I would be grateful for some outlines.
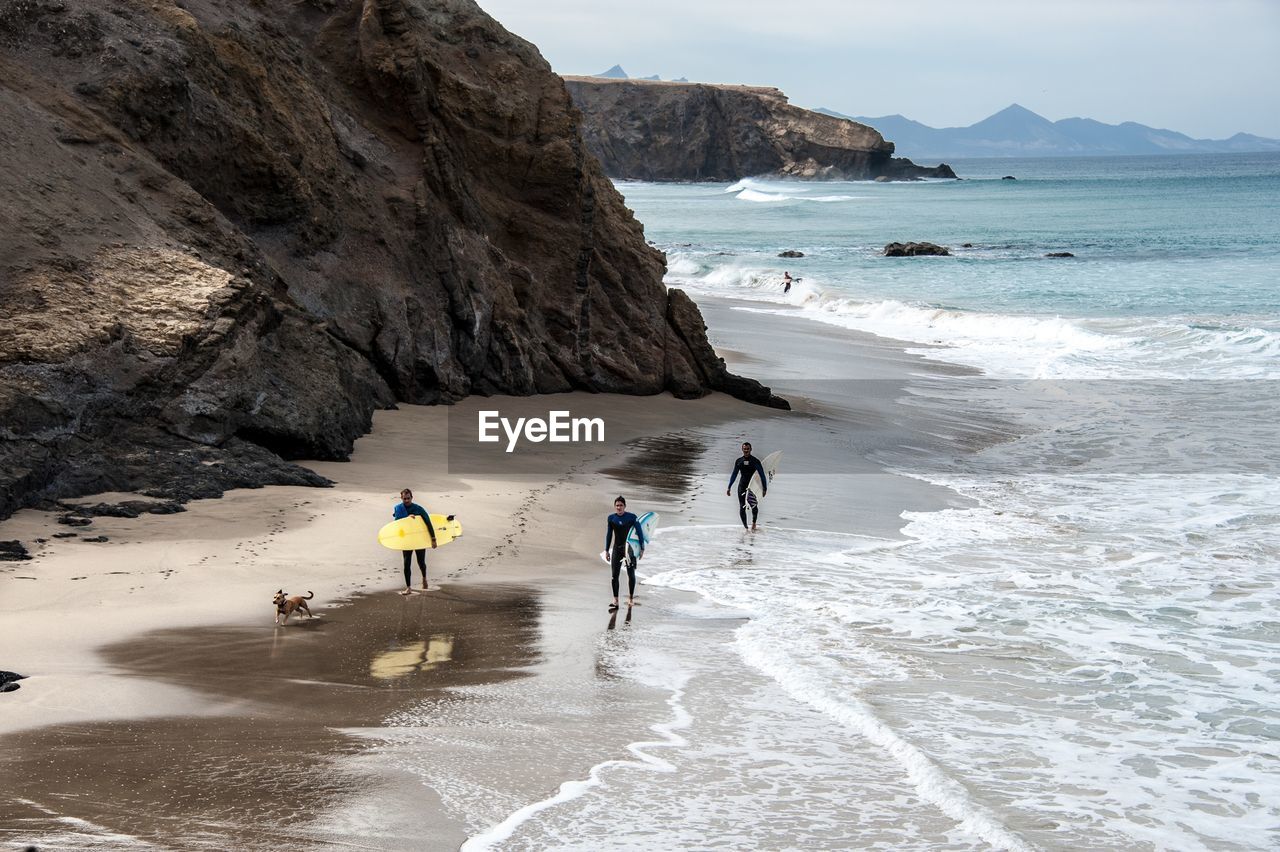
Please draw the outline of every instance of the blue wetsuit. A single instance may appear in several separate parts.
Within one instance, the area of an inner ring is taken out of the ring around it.
[[[605,551],[611,551],[612,588],[614,597],[618,598],[620,568],[625,558],[627,538],[631,530],[635,530],[640,543],[641,553],[647,544],[643,530],[639,525],[637,516],[630,512],[625,512],[620,516],[615,512],[608,515],[605,545]],[[635,568],[636,564],[634,559],[626,560],[630,595],[634,596],[636,580]]]
[[[399,520],[416,515],[424,520],[433,544],[436,542],[436,535],[429,515],[424,508],[413,502],[407,508],[402,501],[393,508],[393,519]],[[406,588],[411,588],[411,578],[412,556],[416,554],[419,568],[422,573],[424,588],[427,582],[427,573],[425,557],[426,549],[418,549],[413,551],[403,550],[403,566]]]

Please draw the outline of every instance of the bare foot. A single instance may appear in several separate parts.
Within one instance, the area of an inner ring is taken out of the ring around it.
[[[428,591],[429,587],[428,583],[424,581],[421,587],[423,591]]]
[[[633,598],[629,598],[627,606],[630,608],[634,606],[635,602]]]
[[[611,611],[615,611],[619,609],[619,603],[615,600],[609,605],[608,610]]]
[[[751,527],[751,531],[757,531],[757,526],[754,522]]]
[[[413,589],[408,588],[398,593],[403,596],[411,595],[413,593]]]

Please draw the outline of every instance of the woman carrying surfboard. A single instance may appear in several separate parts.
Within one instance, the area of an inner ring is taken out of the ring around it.
[[[619,495],[614,502],[615,512],[608,516],[605,544],[605,551],[610,553],[613,599],[609,607],[610,611],[619,609],[619,581],[620,569],[625,560],[627,568],[629,587],[628,607],[633,606],[636,581],[636,560],[627,558],[627,539],[633,534],[639,545],[638,557],[642,556],[647,543],[644,530],[636,515],[626,511],[626,499]]]
[[[430,516],[423,507],[413,502],[412,490],[406,488],[400,492],[401,502],[393,508],[393,519],[400,520],[415,515],[423,519],[430,537],[432,549],[437,548],[437,537]],[[403,568],[406,588],[399,594],[408,595],[413,593],[411,580],[412,574],[412,556],[416,554],[418,565],[422,575],[422,590],[426,591],[429,588],[425,556],[425,549],[403,550]]]

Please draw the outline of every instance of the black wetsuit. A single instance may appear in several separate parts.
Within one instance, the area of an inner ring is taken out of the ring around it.
[[[629,585],[629,596],[634,596],[636,577],[635,571],[636,563],[634,559],[626,559],[627,539],[630,532],[634,527],[641,544],[642,551],[646,544],[643,531],[639,525],[637,515],[625,511],[620,517],[616,512],[610,514],[607,519],[607,530],[605,542],[605,550],[610,551],[610,560],[612,575],[612,591],[615,598],[619,597],[619,584],[620,568],[624,560],[626,561]]]
[[[423,519],[429,532],[433,545],[436,540],[435,532],[429,515],[424,508],[415,503],[411,503],[409,507],[405,507],[402,501],[393,508],[393,518],[398,520],[415,515]],[[415,553],[424,584],[427,582],[427,572],[425,559],[426,549],[418,549],[413,551],[407,550],[403,551],[403,566],[406,589],[411,587],[412,558]]]
[[[738,479],[738,498],[740,506],[740,518],[744,528],[748,527],[746,516],[748,505],[747,489],[754,473],[758,473],[762,483],[762,493],[758,496],[763,497],[767,492],[767,476],[761,462],[752,454],[737,458],[728,487],[732,488],[734,481]],[[753,499],[750,504],[753,525],[758,518],[758,507]]]

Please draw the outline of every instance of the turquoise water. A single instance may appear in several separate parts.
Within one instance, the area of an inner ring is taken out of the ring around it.
[[[867,754],[795,784],[843,848],[939,849],[1275,849],[1280,842],[1280,621],[1280,460],[1276,432],[1280,345],[1280,155],[959,162],[964,181],[891,184],[747,180],[731,185],[623,185],[621,189],[654,243],[669,254],[668,282],[701,298],[726,297],[763,320],[776,313],[899,339],[924,357],[977,366],[980,376],[912,380],[901,401],[944,423],[992,416],[1017,426],[1009,440],[957,458],[880,455],[886,469],[950,488],[969,499],[968,507],[902,514],[902,541],[864,538],[856,515],[841,532],[792,529],[774,517],[747,549],[726,546],[726,529],[692,525],[657,538],[646,584],[690,590],[751,620],[734,632],[741,670],[765,678],[791,701],[766,699],[744,727],[768,756],[806,765],[830,743]],[[884,258],[884,243],[922,239],[953,247],[954,257]],[[872,485],[857,476],[825,476],[820,484],[834,504]],[[672,780],[643,793],[653,812],[683,813]],[[863,819],[840,821],[841,807],[822,798],[829,789],[856,790]],[[775,745],[778,712],[808,706],[817,717],[786,720],[787,745]],[[696,684],[701,648],[672,651]],[[765,348],[746,368],[768,381],[769,359],[786,356]],[[747,749],[723,761],[726,774],[764,759]],[[726,820],[757,838],[749,803]],[[784,502],[798,475],[794,466],[771,486]],[[801,458],[807,447],[795,436],[787,457]],[[784,248],[803,251],[800,260],[776,257]],[[800,280],[785,294],[783,271]]]
[[[815,307],[835,299],[853,300],[865,315],[878,304],[884,332],[909,339],[936,339],[901,312],[906,308],[942,309],[997,317],[1084,320],[1080,327],[1091,331],[1090,320],[1127,320],[1122,329],[1132,332],[1145,320],[1162,335],[1170,324],[1236,332],[1280,330],[1280,289],[1275,286],[1280,256],[1280,154],[961,161],[954,165],[965,180],[885,184],[748,180],[733,184],[624,184],[620,187],[653,243],[669,253],[671,283],[698,293],[771,300]],[[929,241],[951,247],[954,258],[892,259],[879,256],[885,244],[895,241]],[[783,270],[805,280],[785,299],[780,291]],[[799,260],[775,257],[786,248],[806,253]],[[1045,253],[1072,252],[1075,258],[1047,259]],[[878,330],[865,318],[859,327]]]

